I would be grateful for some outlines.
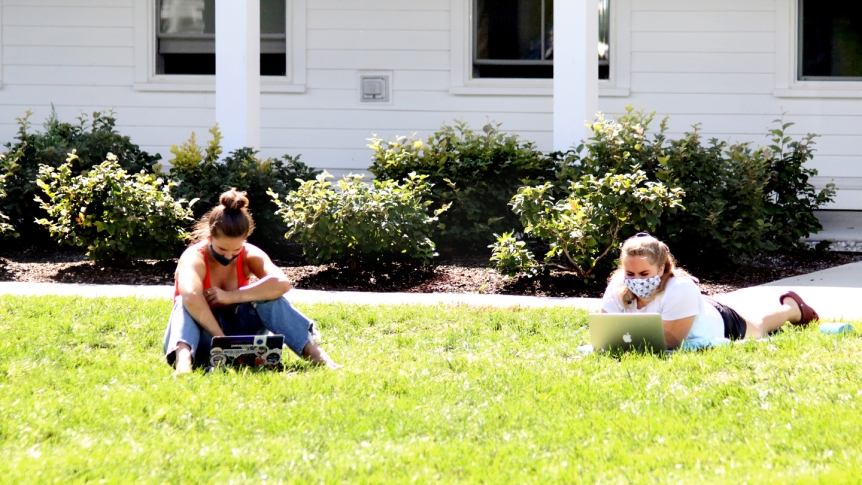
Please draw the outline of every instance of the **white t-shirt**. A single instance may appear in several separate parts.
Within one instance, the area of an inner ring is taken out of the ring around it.
[[[674,276],[669,279],[664,291],[660,293],[643,308],[638,309],[636,300],[626,306],[620,297],[621,291],[624,286],[623,276],[620,272],[612,277],[604,294],[602,308],[606,313],[628,313],[632,312],[649,313],[659,313],[664,321],[683,319],[694,315],[695,319],[691,329],[686,337],[687,341],[724,338],[724,325],[721,315],[712,305],[705,301],[696,283],[689,276]]]

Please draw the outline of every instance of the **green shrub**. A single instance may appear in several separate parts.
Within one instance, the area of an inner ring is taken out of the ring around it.
[[[571,272],[584,279],[590,278],[603,260],[608,261],[617,253],[620,230],[632,226],[634,221],[640,221],[635,230],[652,231],[659,225],[659,216],[678,207],[683,194],[679,189],[667,187],[660,183],[649,182],[643,171],[624,174],[610,174],[598,179],[591,175],[584,175],[580,181],[572,183],[569,189],[570,196],[562,200],[554,200],[552,183],[531,187],[522,187],[511,201],[512,211],[520,216],[525,236],[532,236],[547,243],[549,248],[542,261],[538,260],[524,241],[520,241],[510,232],[497,237],[491,258],[497,269],[508,276],[520,274],[534,275],[550,268]]]
[[[278,213],[289,227],[285,237],[303,244],[303,253],[311,264],[337,263],[355,270],[360,263],[376,265],[407,257],[421,260],[425,264],[435,255],[435,244],[431,238],[438,217],[448,206],[437,209],[429,216],[431,187],[426,180],[427,176],[412,173],[400,184],[390,180],[375,180],[372,187],[362,181],[362,175],[347,176],[337,183],[337,189],[326,179],[333,177],[325,172],[313,180],[305,181],[298,189],[287,194],[283,201],[275,191],[269,192],[278,208]]]
[[[0,168],[3,168],[0,172],[0,205],[7,194],[5,190],[6,185],[6,181],[11,175],[10,171],[17,168],[17,158],[20,157],[20,151],[10,155],[6,154],[0,155]],[[14,226],[8,223],[9,217],[0,212],[0,238],[6,238],[10,236],[15,237],[20,236],[15,230]]]
[[[451,209],[441,216],[441,228],[437,239],[441,244],[463,250],[484,248],[493,240],[492,233],[511,228],[520,228],[520,221],[506,206],[520,186],[540,183],[554,177],[554,160],[539,151],[532,142],[522,142],[514,135],[507,135],[499,131],[499,124],[490,123],[484,126],[482,134],[469,129],[466,123],[456,122],[455,126],[444,125],[424,143],[411,137],[399,137],[393,142],[385,142],[379,138],[372,138],[369,146],[373,151],[371,171],[379,180],[402,180],[410,173],[425,174],[432,185],[432,200],[438,204],[451,204]]]
[[[37,183],[47,197],[47,201],[39,200],[41,206],[47,213],[47,217],[38,220],[60,244],[87,248],[87,255],[91,260],[100,261],[116,260],[122,261],[146,258],[166,259],[176,257],[186,236],[185,226],[191,222],[191,211],[183,200],[174,200],[170,194],[170,185],[152,174],[140,173],[130,174],[122,168],[113,154],[108,154],[106,161],[81,175],[75,175],[72,169],[77,155],[70,153],[69,162],[58,168],[42,165]]]
[[[566,188],[572,180],[576,180],[585,175],[601,177],[608,173],[632,173],[639,170],[643,171],[649,180],[656,180],[656,172],[661,168],[659,159],[662,155],[668,118],[663,119],[660,125],[660,131],[649,139],[648,130],[655,117],[655,112],[647,113],[626,107],[626,113],[613,120],[606,120],[601,113],[589,127],[594,135],[587,142],[568,152],[553,154],[558,157],[556,178],[561,188]]]
[[[774,245],[763,237],[770,226],[765,220],[764,207],[764,189],[766,181],[766,152],[763,148],[752,149],[749,143],[731,144],[711,138],[708,146],[702,145],[697,125],[692,132],[685,134],[684,138],[672,141],[660,161],[663,168],[657,172],[658,178],[669,185],[682,188],[686,195],[683,200],[685,211],[664,215],[658,235],[666,241],[680,259],[698,263],[707,262],[736,261],[775,249]]]
[[[82,115],[77,124],[60,122],[54,110],[44,124],[44,132],[30,133],[30,111],[22,118],[16,118],[19,128],[15,141],[6,145],[8,158],[17,153],[15,168],[7,166],[6,191],[8,195],[0,209],[11,218],[13,224],[22,234],[22,240],[31,245],[43,245],[51,243],[49,236],[34,220],[46,215],[34,198],[40,192],[36,182],[42,165],[58,167],[66,163],[67,154],[74,151],[78,156],[68,165],[72,173],[79,174],[102,162],[109,153],[116,154],[122,167],[130,172],[151,171],[153,165],[161,157],[157,154],[151,155],[139,149],[128,137],[120,135],[115,129],[116,121],[113,112],[103,113],[96,111],[90,121],[86,115]]]
[[[773,145],[769,147],[772,151],[767,159],[767,182],[764,191],[766,200],[764,210],[766,221],[771,225],[764,237],[778,248],[786,250],[807,250],[808,246],[801,240],[822,230],[822,226],[814,215],[813,211],[834,200],[836,190],[834,184],[830,183],[818,192],[809,182],[809,178],[818,174],[818,170],[805,168],[803,164],[813,158],[814,134],[809,134],[796,142],[786,135],[786,130],[794,123],[785,123],[780,119],[775,121],[780,127],[771,131]]]
[[[649,180],[680,188],[686,193],[681,202],[685,210],[664,213],[656,232],[657,236],[668,242],[681,261],[692,263],[735,261],[780,248],[786,249],[803,236],[804,229],[813,228],[816,221],[812,211],[830,199],[829,187],[817,195],[806,181],[811,172],[801,167],[810,157],[810,140],[777,146],[770,149],[753,147],[751,143],[730,144],[713,138],[704,145],[697,124],[679,140],[668,140],[666,136],[667,118],[662,120],[658,133],[650,134],[648,130],[656,115],[626,107],[626,113],[614,120],[606,120],[600,116],[591,126],[593,137],[584,145],[558,157],[558,187],[587,173],[599,177],[607,173],[631,173],[642,170]],[[775,225],[781,218],[797,231],[778,229]],[[635,222],[629,232],[645,226]],[[785,184],[775,174],[784,172]],[[785,143],[791,141],[782,136]],[[620,234],[624,238],[632,234]]]
[[[283,235],[286,229],[282,220],[274,214],[279,208],[267,194],[268,189],[281,195],[300,187],[297,179],[310,180],[320,173],[299,161],[299,156],[293,157],[286,155],[281,158],[261,160],[256,157],[257,152],[250,148],[243,148],[232,152],[222,161],[218,161],[222,151],[221,142],[222,136],[217,125],[209,130],[213,137],[205,149],[197,145],[195,134],[184,145],[170,147],[174,157],[171,161],[170,177],[176,184],[171,190],[175,198],[200,199],[193,207],[195,220],[199,218],[217,204],[221,193],[233,187],[246,192],[256,224],[256,230],[249,239],[253,243],[266,249],[272,249],[274,244],[283,241]]]

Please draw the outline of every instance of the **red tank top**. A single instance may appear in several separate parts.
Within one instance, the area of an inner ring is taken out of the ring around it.
[[[243,247],[236,260],[238,289],[248,285],[249,281],[246,277],[243,270],[243,263],[246,250],[244,243]],[[212,288],[210,276],[210,270],[207,252],[209,250],[209,246],[205,245],[200,250],[200,251],[204,258],[206,269],[205,276],[203,282],[203,291]],[[177,278],[175,276],[175,299],[180,295]]]

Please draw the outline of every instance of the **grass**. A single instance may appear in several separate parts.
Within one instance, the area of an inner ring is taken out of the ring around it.
[[[0,298],[0,483],[410,483],[860,483],[859,466],[862,462],[862,340],[859,335],[822,335],[814,329],[792,329],[767,341],[662,357],[629,354],[617,359],[601,355],[582,356],[576,348],[587,341],[584,312],[568,309],[503,310],[456,307],[318,305],[301,308],[321,325],[324,346],[346,369],[333,373],[291,361],[288,372],[219,372],[174,378],[162,355],[162,333],[170,310],[168,301],[6,296]]]

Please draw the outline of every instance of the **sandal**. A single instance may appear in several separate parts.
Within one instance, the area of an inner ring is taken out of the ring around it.
[[[797,304],[801,313],[801,319],[797,322],[790,322],[794,325],[806,325],[813,320],[819,320],[819,316],[815,310],[805,303],[799,295],[792,291],[788,291],[780,296],[779,300],[782,306],[785,298],[792,298]]]

